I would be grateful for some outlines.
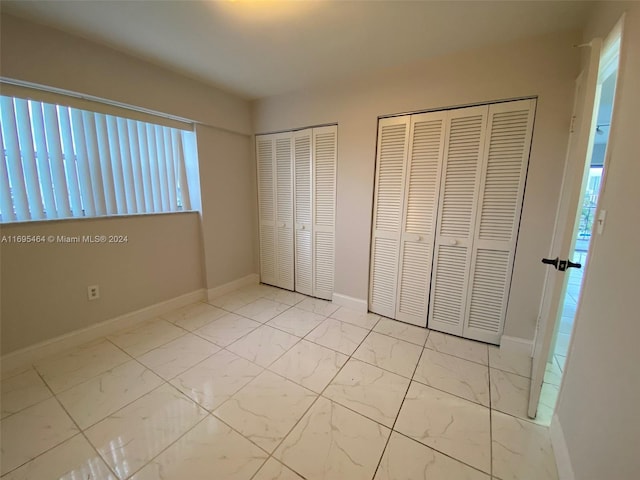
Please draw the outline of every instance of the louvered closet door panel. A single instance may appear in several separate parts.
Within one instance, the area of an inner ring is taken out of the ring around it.
[[[276,285],[276,253],[275,204],[274,139],[272,135],[256,136],[256,151],[258,182],[259,224],[260,234],[260,268],[261,282]]]
[[[313,295],[328,300],[332,299],[334,284],[334,254],[335,232],[335,209],[337,158],[337,125],[313,128],[313,153],[312,157],[313,173],[313,250],[314,254],[313,271],[314,276],[313,287]]]
[[[482,164],[488,106],[480,106],[453,110],[449,111],[439,203],[430,301],[428,326],[433,329],[458,335],[463,335],[467,290],[479,183]]]
[[[277,286],[291,290],[294,288],[294,253],[293,204],[293,184],[292,133],[275,134],[276,194],[276,270]]]
[[[376,181],[375,186],[370,278],[369,309],[376,313],[394,318],[396,313],[396,302],[399,258],[404,192],[405,172],[410,124],[410,116],[405,116],[379,120],[376,168]]]
[[[535,99],[490,105],[489,110],[487,136],[480,187],[471,268],[467,311],[463,336],[496,344],[500,342],[506,311],[526,176],[534,117]]]
[[[313,194],[312,189],[312,129],[307,129],[293,133],[294,158],[295,212],[295,290],[306,295],[313,295],[313,290],[312,205]]]
[[[411,116],[411,127],[409,139],[409,151],[406,172],[403,229],[401,239],[396,319],[424,327],[427,322],[427,309],[430,283],[440,176],[440,167],[442,160],[447,112],[442,111]]]

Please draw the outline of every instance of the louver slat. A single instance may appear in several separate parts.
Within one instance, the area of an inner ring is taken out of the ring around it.
[[[276,202],[276,274],[277,286],[291,290],[294,288],[294,245],[293,222],[293,175],[292,138],[291,134],[277,134],[275,138]]]
[[[256,149],[258,181],[260,242],[260,266],[261,282],[274,285],[277,281],[276,274],[276,242],[275,219],[275,195],[273,155],[273,138],[269,136],[257,136],[256,141]]]
[[[311,154],[311,129],[294,133],[295,198],[295,290],[301,293],[309,295],[313,295],[313,260],[312,237],[312,192],[311,165],[312,161]]]
[[[483,175],[480,187],[477,216],[477,227],[474,239],[467,308],[464,331],[465,337],[492,343],[499,343],[506,315],[510,284],[519,222],[532,132],[534,100],[526,100],[493,105],[489,107],[488,131],[483,164]]]
[[[443,154],[446,112],[433,112],[413,116],[409,142],[409,156],[406,177],[406,193],[404,213],[404,227],[400,257],[396,319],[421,326],[426,326],[435,228],[440,177],[440,167]]]
[[[410,116],[379,120],[376,168],[376,180],[374,206],[374,219],[371,258],[369,309],[376,313],[394,318],[396,314],[396,300],[398,277],[398,267],[402,222],[402,210],[403,206],[405,166],[407,159],[408,140]]]
[[[333,295],[334,277],[335,209],[337,155],[337,126],[332,126],[313,128],[313,202],[314,218],[313,233],[314,238],[313,289],[313,295],[320,298],[331,300]]]

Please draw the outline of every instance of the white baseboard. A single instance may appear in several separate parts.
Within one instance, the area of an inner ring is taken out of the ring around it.
[[[367,300],[357,298],[348,296],[343,294],[333,293],[332,302],[338,305],[343,306],[352,310],[362,313],[368,313],[368,305]]]
[[[208,300],[212,300],[226,294],[236,290],[243,287],[259,283],[259,274],[253,273],[243,277],[224,284],[217,287],[212,288],[207,291]]]
[[[1,369],[2,377],[13,372],[30,366],[35,362],[43,358],[103,337],[153,318],[188,304],[206,300],[205,289],[200,289],[123,315],[44,341],[10,353],[1,357]]]
[[[519,353],[525,353],[532,357],[533,353],[533,341],[524,338],[501,335],[500,349],[508,352]]]
[[[563,431],[556,413],[554,414],[549,428],[551,440],[558,472],[559,480],[575,480],[575,476],[566,444]]]

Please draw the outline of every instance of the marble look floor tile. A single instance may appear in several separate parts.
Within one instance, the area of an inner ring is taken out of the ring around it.
[[[223,309],[229,311],[235,311],[256,300],[262,296],[258,291],[252,290],[237,290],[208,301],[209,304]]]
[[[488,408],[418,383],[412,382],[402,407],[394,429],[434,449],[485,472],[490,473],[491,452],[490,447],[490,412]]]
[[[556,480],[558,477],[551,443],[549,435],[548,428],[538,425],[497,412],[492,412],[493,475],[501,480]]]
[[[368,480],[372,478],[390,432],[390,430],[327,399],[320,397],[273,454],[286,465],[307,479],[330,479]]]
[[[267,325],[263,325],[226,348],[231,351],[242,357],[247,359],[260,366],[267,367],[286,352],[301,339],[297,337],[271,327]]]
[[[319,394],[327,385],[348,359],[346,355],[302,339],[301,341],[292,348],[269,368],[275,372]]]
[[[253,478],[252,480],[303,480],[301,477],[278,461],[272,457],[271,457],[258,472]]]
[[[486,406],[490,405],[489,386],[489,367],[449,355],[441,353],[425,348],[414,376],[414,380],[435,388]]]
[[[232,313],[229,313],[193,332],[198,335],[220,346],[225,347],[242,337],[261,325],[260,323],[253,321]]]
[[[53,478],[60,480],[117,480],[115,476],[111,473],[104,462],[82,435],[76,435],[21,467],[2,477],[5,480],[49,480]]]
[[[75,425],[59,404],[55,398],[50,398],[6,418],[0,422],[0,437],[2,446],[0,460],[1,471],[2,475],[18,467],[51,448],[70,438],[79,432]]]
[[[58,394],[58,398],[65,408],[82,429],[86,428],[101,420],[160,385],[162,381],[158,376],[135,361],[130,361],[68,390]]]
[[[262,297],[267,299],[286,304],[292,306],[302,301],[307,297],[299,293],[281,289],[277,288],[269,292],[262,294]]]
[[[250,478],[261,466],[267,458],[267,454],[220,421],[209,415],[191,430],[132,477],[132,480],[202,480],[215,478],[217,480],[245,480]]]
[[[281,314],[269,321],[269,325],[299,337],[303,337],[306,335],[321,323],[326,317],[318,314],[300,309],[296,307],[291,307],[290,309]]]
[[[434,450],[393,431],[374,480],[435,480],[439,479],[464,480],[490,480],[489,476]]]
[[[171,381],[173,385],[207,410],[212,411],[227,400],[255,377],[262,372],[262,368],[230,352],[223,350],[212,356],[178,376]]]
[[[562,378],[562,373],[556,361],[552,359],[551,362],[547,363],[545,370],[544,382],[547,383],[558,386],[560,385]]]
[[[489,346],[489,367],[530,378],[531,372],[532,359],[529,354],[518,352],[512,352],[504,351],[498,347],[494,346]]]
[[[109,336],[108,339],[132,356],[137,357],[157,347],[165,344],[176,338],[185,334],[184,330],[161,318],[156,318],[141,324],[131,329]]]
[[[207,303],[199,302],[197,303],[188,305],[163,315],[161,317],[170,322],[186,330],[193,331],[219,318],[228,312],[213,306]]]
[[[335,304],[330,301],[325,300],[316,298],[307,298],[302,301],[295,306],[295,307],[303,310],[321,315],[325,317],[330,315],[340,308],[340,306]]]
[[[363,328],[336,320],[331,318],[327,318],[305,337],[306,339],[315,343],[335,350],[347,355],[351,355],[370,331]]]
[[[535,422],[541,425],[548,426],[550,425],[557,401],[559,390],[558,386],[547,383],[543,383],[541,390],[540,396]]]
[[[224,404],[214,411],[214,415],[221,419],[259,446],[267,451],[272,452],[314,401],[317,395],[306,389],[269,371],[265,371],[249,383]]]
[[[389,427],[393,425],[410,381],[411,380],[351,358],[325,390],[322,395]]]
[[[381,318],[380,320],[373,329],[376,332],[386,335],[418,345],[422,347],[427,340],[430,330],[398,321],[385,318]]]
[[[370,330],[374,327],[380,318],[379,315],[372,313],[364,313],[355,311],[345,307],[341,307],[329,315],[332,316],[331,317],[341,321],[355,325]]]
[[[513,374],[508,373],[495,369],[490,369],[491,391],[491,408],[509,414],[517,416],[521,418],[527,418],[527,414],[530,384],[530,379]]]
[[[487,344],[457,337],[439,332],[431,331],[426,343],[426,348],[451,355],[488,366],[488,348]]]
[[[266,322],[290,308],[290,306],[285,304],[262,298],[260,298],[237,310],[236,313],[243,316],[262,323]]]
[[[196,364],[220,350],[220,348],[205,340],[193,334],[186,334],[164,345],[150,351],[138,358],[139,361],[164,379],[168,380],[185,371]]]
[[[355,358],[406,377],[411,378],[415,369],[422,350],[420,346],[413,344],[384,335],[375,332],[371,332],[353,355]]]
[[[51,391],[47,387],[35,370],[31,369],[17,375],[2,380],[0,384],[1,400],[0,398],[1,416],[2,418],[22,410],[52,396]]]
[[[66,389],[79,384],[132,359],[120,349],[107,340],[99,340],[39,361],[34,365],[55,394]]]
[[[167,383],[155,390],[145,395],[91,427],[85,432],[89,440],[96,448],[102,457],[122,479],[129,477],[200,421],[208,413]]]

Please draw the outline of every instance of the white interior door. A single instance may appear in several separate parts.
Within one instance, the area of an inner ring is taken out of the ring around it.
[[[549,258],[558,257],[566,259],[570,253],[573,240],[582,183],[585,170],[585,163],[590,156],[591,138],[595,129],[594,107],[598,80],[598,73],[602,41],[598,39],[592,40],[588,66],[582,71],[576,82],[576,87],[571,132],[564,171],[560,201],[557,209],[555,227]],[[531,418],[535,418],[553,334],[561,306],[561,302],[566,285],[566,272],[560,272],[548,267],[539,316],[534,349],[528,414]]]
[[[306,295],[313,295],[313,250],[312,246],[313,240],[312,203],[313,195],[312,186],[313,182],[312,173],[312,129],[294,132],[293,137],[294,152],[295,204],[295,290]]]
[[[256,136],[256,151],[258,182],[258,202],[260,246],[260,276],[263,283],[275,285],[277,281],[276,268],[276,244],[275,201],[274,148],[274,138],[270,135]]]
[[[429,327],[440,331],[457,335],[463,335],[473,239],[475,228],[477,203],[485,140],[488,106],[479,106],[453,110],[449,111],[439,203],[429,310]]]
[[[377,163],[375,183],[370,272],[369,307],[371,311],[395,319],[397,289],[399,250],[402,222],[403,202],[405,187],[405,167],[407,155],[410,124],[411,116],[406,116],[381,119],[378,126]]]
[[[472,251],[465,319],[463,337],[499,345],[505,317],[524,191],[525,181],[530,149],[536,100],[524,100],[489,105],[487,139],[485,145],[481,173],[476,221]]]
[[[292,136],[289,132],[274,135],[275,148],[276,196],[276,277],[276,286],[290,290],[294,290],[294,248],[293,217],[294,213],[293,196],[293,185]]]
[[[411,116],[408,158],[405,173],[404,203],[400,244],[398,282],[395,319],[416,325],[426,327],[427,321],[427,314],[437,208],[440,185],[440,170],[443,154],[447,111],[440,111]]]
[[[331,301],[334,287],[334,255],[335,233],[335,211],[337,160],[337,125],[313,128],[312,135],[312,170],[313,234],[313,296]]]

